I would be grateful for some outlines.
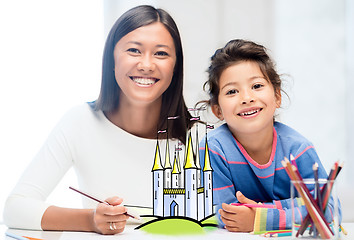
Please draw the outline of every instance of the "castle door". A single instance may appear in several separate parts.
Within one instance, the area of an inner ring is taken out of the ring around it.
[[[170,205],[170,216],[178,216],[178,204],[173,200],[171,204]]]

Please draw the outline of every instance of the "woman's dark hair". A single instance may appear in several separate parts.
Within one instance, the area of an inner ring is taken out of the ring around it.
[[[94,109],[106,112],[115,110],[119,105],[119,97],[121,90],[118,85],[115,78],[114,67],[115,63],[113,54],[115,46],[119,40],[130,32],[140,27],[148,25],[157,22],[161,22],[170,33],[175,45],[176,53],[176,63],[174,69],[174,74],[170,85],[166,91],[162,94],[162,104],[159,122],[157,129],[163,129],[167,128],[167,116],[180,116],[177,120],[172,121],[168,126],[169,138],[178,138],[185,144],[186,131],[191,125],[191,116],[186,107],[183,95],[183,56],[181,38],[177,27],[173,19],[166,11],[146,5],[142,5],[133,8],[124,13],[115,23],[110,31],[106,41],[103,56],[101,90],[98,98],[94,104]]]
[[[264,76],[272,85],[276,94],[280,94],[281,88],[281,80],[279,74],[276,72],[274,63],[267,53],[266,47],[255,43],[251,41],[236,39],[228,42],[224,47],[217,50],[211,58],[211,63],[208,69],[209,76],[208,80],[204,84],[204,91],[208,85],[209,89],[207,91],[209,94],[210,100],[206,102],[210,105],[218,105],[219,85],[219,80],[222,73],[225,69],[229,67],[242,61],[251,61],[256,62],[259,66],[261,71]]]

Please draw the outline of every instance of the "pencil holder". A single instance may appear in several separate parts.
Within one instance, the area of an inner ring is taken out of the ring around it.
[[[291,180],[291,191],[292,223],[292,239],[300,238],[323,239],[339,239],[338,212],[338,199],[335,181],[334,180],[320,179],[316,180],[312,179],[304,179],[300,181]]]

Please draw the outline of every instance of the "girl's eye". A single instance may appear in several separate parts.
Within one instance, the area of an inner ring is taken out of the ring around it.
[[[134,48],[130,48],[126,51],[136,54],[139,54],[140,52],[138,49]]]
[[[155,53],[155,55],[160,56],[168,56],[169,54],[167,52],[163,51],[159,51]]]
[[[226,95],[232,95],[237,93],[237,90],[235,89],[233,89],[228,91],[227,90]]]
[[[263,84],[255,84],[253,87],[253,89],[258,89],[264,86]]]

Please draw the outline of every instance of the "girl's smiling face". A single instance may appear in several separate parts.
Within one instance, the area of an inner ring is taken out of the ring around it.
[[[159,22],[156,22],[139,28],[129,33],[119,40],[114,49],[115,69],[115,77],[119,86],[122,91],[120,96],[121,100],[125,100],[131,103],[142,103],[147,104],[162,100],[162,95],[171,83],[176,62],[176,54],[174,42],[170,34],[163,24]]]
[[[219,80],[220,91],[219,92],[218,101],[219,105],[213,105],[212,108],[214,114],[221,120],[225,120],[234,136],[238,136],[240,134],[261,133],[262,130],[272,128],[273,126],[273,118],[276,108],[280,107],[281,102],[280,91],[277,95],[271,83],[266,79],[257,63],[253,61],[242,61],[226,68],[222,73]]]

